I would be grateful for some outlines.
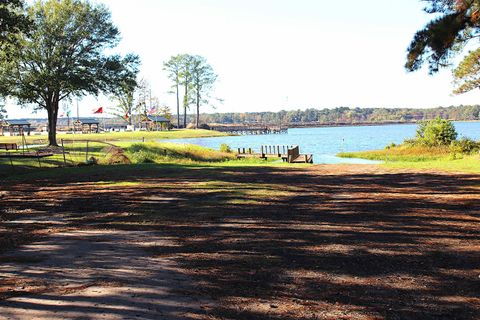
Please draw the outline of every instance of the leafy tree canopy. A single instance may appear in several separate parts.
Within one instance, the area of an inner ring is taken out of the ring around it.
[[[136,55],[130,54],[124,57],[105,54],[105,50],[113,48],[118,44],[120,37],[119,30],[112,24],[110,12],[104,5],[94,5],[87,1],[77,0],[48,0],[37,1],[27,8],[27,13],[33,25],[32,32],[22,34],[18,37],[19,45],[0,52],[0,93],[14,97],[22,104],[34,104],[35,109],[47,109],[49,121],[49,143],[56,146],[56,125],[59,103],[62,99],[89,94],[113,93],[123,84],[135,85],[139,61]]]
[[[25,14],[24,8],[24,4],[22,0],[0,0],[0,48],[3,49],[5,45],[15,42],[15,37],[18,33],[25,32],[31,27],[29,20]]]
[[[112,109],[111,114],[125,120],[128,124],[132,124],[132,112],[134,108],[135,94],[137,86],[135,84],[128,81],[121,81],[117,87],[114,91],[111,99],[116,105]]]
[[[478,88],[480,87],[480,48],[469,53],[453,72],[454,78],[454,82],[456,87],[454,91],[455,94],[462,94]]]
[[[217,79],[217,76],[213,70],[211,66],[204,57],[196,55],[192,57],[191,71],[190,72],[191,74],[195,104],[196,104],[196,116],[195,127],[199,129],[200,113],[200,106],[203,104],[208,104],[210,99],[210,93],[213,88],[213,86]]]
[[[0,98],[0,120],[3,120],[5,117],[6,110],[5,109],[5,104],[4,106],[5,100],[2,98]]]
[[[416,33],[408,49],[407,61],[405,66],[407,70],[412,71],[418,70],[425,62],[429,67],[430,73],[434,73],[444,66],[448,66],[452,57],[463,49],[464,45],[471,39],[476,38],[480,35],[480,0],[424,0],[427,4],[425,11],[436,16],[436,17],[421,30]]]

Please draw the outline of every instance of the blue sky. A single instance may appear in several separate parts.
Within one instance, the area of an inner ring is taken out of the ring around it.
[[[430,77],[427,70],[409,74],[403,69],[406,49],[416,31],[432,18],[422,12],[423,4],[420,0],[346,0],[340,1],[304,0],[99,0],[111,9],[113,21],[119,27],[123,38],[118,50],[123,53],[136,52],[142,59],[142,76],[152,84],[153,92],[164,103],[174,108],[174,98],[168,94],[169,84],[161,64],[172,55],[183,53],[199,54],[206,57],[220,77],[214,94],[225,102],[216,109],[205,107],[203,111],[234,112],[267,111],[313,107],[319,108],[345,106],[356,107],[431,107],[478,103],[480,96],[477,92],[452,97],[451,71],[447,70]],[[110,107],[113,103],[103,97],[89,97],[80,101],[80,114],[87,117],[96,106]],[[8,108],[10,118],[27,116],[30,112],[16,108]],[[35,116],[45,116],[41,112]]]

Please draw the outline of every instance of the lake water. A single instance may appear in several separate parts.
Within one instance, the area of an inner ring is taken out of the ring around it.
[[[251,148],[258,152],[261,145],[299,145],[301,153],[313,154],[314,163],[332,164],[337,163],[371,163],[371,161],[356,159],[344,159],[334,156],[340,152],[363,151],[367,150],[382,149],[387,145],[393,142],[398,144],[407,139],[415,136],[417,125],[411,124],[402,125],[366,126],[333,127],[289,129],[287,134],[258,135],[230,136],[226,137],[181,139],[175,140],[171,142],[184,143],[190,143],[218,150],[222,142],[228,145],[234,150],[238,148]],[[454,122],[459,137],[468,137],[476,140],[480,140],[480,122]]]

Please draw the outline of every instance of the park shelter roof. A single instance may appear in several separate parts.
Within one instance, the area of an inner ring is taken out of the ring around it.
[[[93,124],[97,124],[98,126],[99,122],[99,121],[93,118],[82,118],[79,120],[81,124],[89,125]]]
[[[8,126],[29,126],[31,125],[28,121],[24,120],[4,120],[5,125]]]
[[[148,120],[159,123],[168,123],[171,121],[166,118],[161,116],[147,116]]]

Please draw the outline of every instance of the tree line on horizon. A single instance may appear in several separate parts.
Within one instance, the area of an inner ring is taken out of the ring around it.
[[[454,121],[471,121],[480,120],[480,105],[463,105],[459,106],[442,107],[425,109],[405,108],[357,108],[341,107],[330,109],[320,109],[310,108],[303,110],[291,110],[287,111],[283,110],[276,112],[219,113],[205,114],[201,115],[202,122],[208,123],[229,124],[288,124],[292,125],[313,124],[351,124],[395,122],[408,123],[434,119],[438,117]],[[189,121],[194,120],[191,114]]]

